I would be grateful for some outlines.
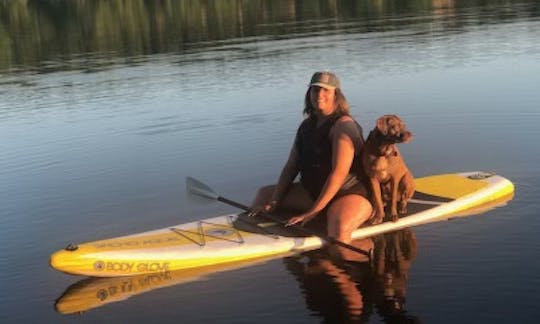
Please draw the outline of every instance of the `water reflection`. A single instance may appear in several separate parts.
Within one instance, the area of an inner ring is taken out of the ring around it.
[[[376,287],[375,300],[379,313],[386,319],[391,320],[394,318],[410,318],[406,313],[405,304],[409,270],[413,261],[417,257],[418,250],[416,238],[413,232],[409,230],[403,230],[397,232],[383,235],[375,238],[374,263],[374,271]]]
[[[406,312],[405,303],[409,269],[417,254],[417,242],[414,234],[410,229],[399,231],[353,242],[355,246],[365,249],[373,246],[373,257],[371,261],[351,260],[344,261],[341,259],[329,257],[330,253],[325,253],[319,250],[306,253],[298,257],[292,257],[284,259],[287,268],[295,277],[299,283],[305,297],[308,308],[323,319],[324,323],[347,323],[356,322],[361,323],[368,322],[371,316],[376,312],[387,322],[392,323],[404,321],[408,322],[417,321],[416,317]]]
[[[171,0],[153,1],[136,0],[86,1],[63,0],[55,1],[28,0],[24,1],[0,1],[0,71],[20,72],[33,69],[41,73],[62,70],[80,69],[91,72],[119,63],[130,65],[136,65],[148,61],[153,54],[162,53],[196,54],[191,59],[228,59],[232,56],[251,56],[257,49],[257,41],[298,38],[311,36],[398,31],[414,26],[418,35],[452,31],[461,31],[471,26],[530,18],[531,13],[538,16],[535,1],[492,1],[487,5],[473,1],[437,0],[428,1],[418,0],[357,1],[351,0],[319,0],[315,1],[271,0],[175,1]],[[253,44],[254,48],[248,48],[244,44]]]
[[[204,279],[219,272],[235,270],[254,265],[265,261],[265,259],[260,259],[253,261],[232,263],[178,271],[170,271],[127,277],[113,277],[103,278],[91,277],[83,279],[69,286],[56,301],[54,307],[57,312],[63,314],[77,314],[105,306],[109,304],[124,301],[132,297],[151,291],[167,287],[184,284]]]

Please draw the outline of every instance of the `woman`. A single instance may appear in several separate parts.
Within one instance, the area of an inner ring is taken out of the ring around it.
[[[322,217],[326,214],[327,235],[343,242],[350,242],[352,232],[368,219],[372,212],[371,204],[366,198],[366,191],[359,178],[360,154],[364,141],[361,128],[349,114],[349,106],[341,90],[338,78],[331,72],[316,72],[312,77],[305,99],[304,113],[307,117],[299,127],[294,144],[276,185],[267,186],[259,189],[253,204],[255,213],[272,211],[279,207],[284,209],[298,211],[299,214],[289,219],[286,225],[303,225],[318,216]],[[293,181],[300,172],[300,182]]]

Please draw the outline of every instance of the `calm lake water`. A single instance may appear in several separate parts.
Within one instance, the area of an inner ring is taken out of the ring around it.
[[[540,163],[540,4],[536,1],[340,1],[84,1],[0,1],[0,205],[1,323],[45,322],[54,323],[136,322],[289,323],[389,322],[406,319],[424,323],[536,323],[540,317],[538,298],[540,290],[540,176],[537,170]],[[186,196],[185,176],[196,177],[231,199],[249,204],[258,186],[274,182],[286,158],[301,116],[303,97],[312,72],[326,69],[337,72],[354,114],[367,133],[381,114],[399,113],[414,134],[414,142],[400,147],[415,176],[461,171],[492,170],[512,180],[516,186],[515,198],[506,206],[476,216],[421,226],[386,237],[387,242],[409,239],[401,252],[406,255],[398,303],[405,311],[392,318],[373,276],[361,267],[327,277],[319,270],[329,266],[321,252],[187,274],[98,281],[59,273],[48,266],[48,255],[72,242],[82,242],[160,228],[237,210],[219,203],[203,204]],[[74,286],[88,289],[88,299],[75,315],[55,303]],[[342,275],[350,279],[352,286],[343,285]]]

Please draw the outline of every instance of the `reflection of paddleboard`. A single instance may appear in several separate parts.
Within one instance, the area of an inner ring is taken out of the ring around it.
[[[319,237],[300,237],[276,224],[251,224],[251,220],[235,215],[225,215],[157,230],[126,236],[74,245],[70,244],[66,249],[58,251],[51,256],[50,263],[53,268],[67,273],[101,277],[135,275],[192,268],[256,258],[318,248],[324,243]],[[478,172],[437,175],[415,179],[417,191],[409,205],[409,215],[401,218],[396,222],[385,222],[377,225],[360,228],[353,233],[353,238],[357,239],[438,220],[469,209],[473,209],[513,193],[514,187],[510,181],[492,173]]]
[[[84,279],[75,283],[67,288],[60,298],[58,298],[55,304],[55,308],[59,313],[66,314],[78,313],[128,299],[129,298],[146,292],[158,289],[200,280],[211,274],[219,272],[237,269],[253,265],[258,262],[262,262],[266,259],[257,259],[256,261],[231,263],[176,271],[167,271],[127,277],[91,278]]]

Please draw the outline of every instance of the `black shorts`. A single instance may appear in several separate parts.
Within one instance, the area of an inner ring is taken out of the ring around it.
[[[335,200],[346,195],[353,194],[359,195],[367,198],[367,191],[365,187],[362,182],[356,182],[356,183],[345,188],[340,189],[332,199],[328,205],[329,205]],[[309,194],[312,200],[315,201],[318,197],[320,194],[320,192],[316,192],[307,188],[306,189],[303,185],[304,188]]]

